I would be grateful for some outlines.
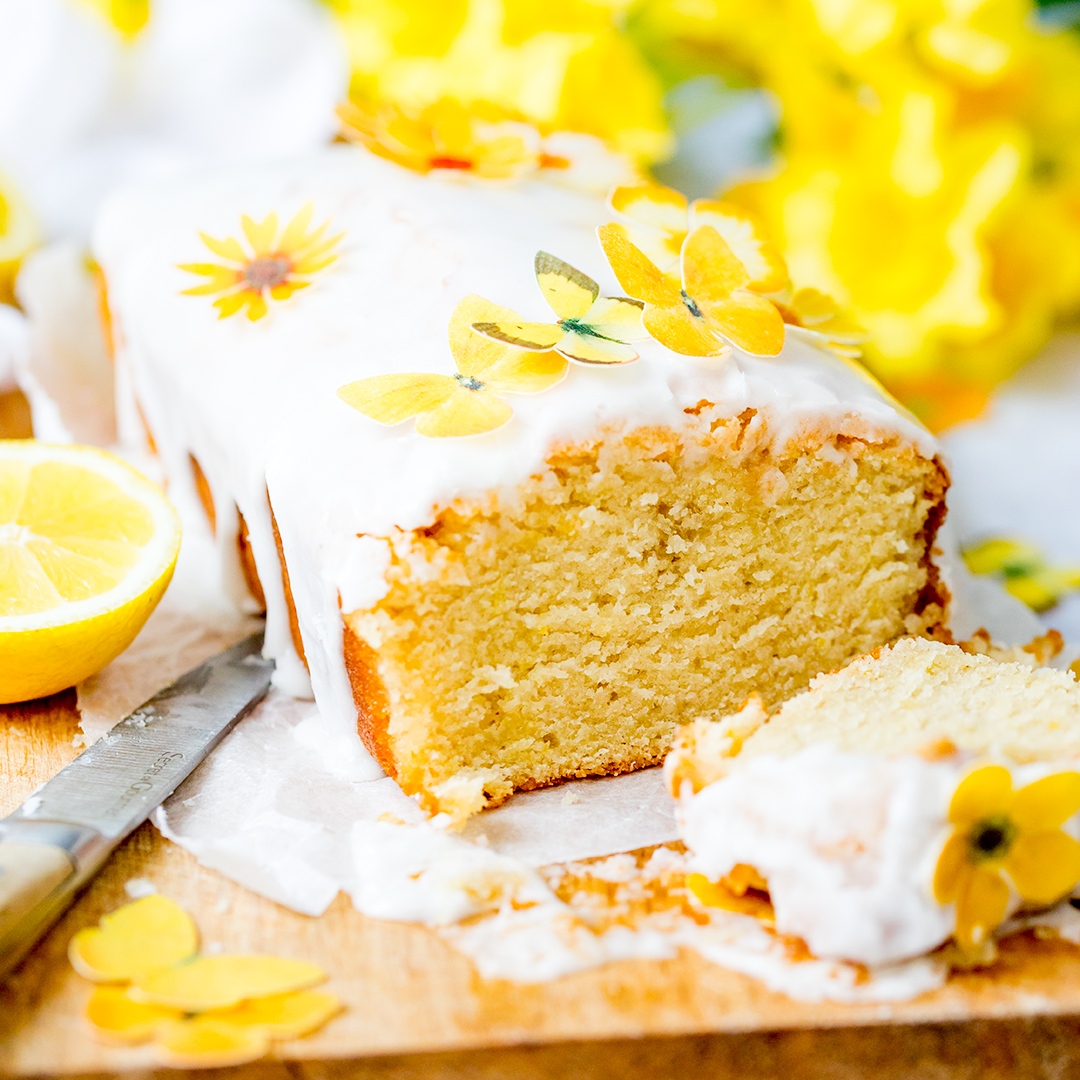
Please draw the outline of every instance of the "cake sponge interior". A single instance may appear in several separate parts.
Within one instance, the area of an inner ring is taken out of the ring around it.
[[[906,443],[874,444],[834,434],[778,452],[765,440],[750,448],[746,434],[752,415],[704,426],[705,435],[646,428],[553,453],[544,470],[513,493],[446,508],[431,527],[394,536],[388,594],[374,609],[348,614],[346,640],[364,739],[406,792],[419,795],[426,808],[461,818],[512,793],[569,778],[623,772],[662,761],[677,724],[691,717],[724,715],[758,692],[771,707],[803,689],[814,675],[908,632],[921,632],[940,620],[942,596],[929,555],[947,483],[943,468]]]

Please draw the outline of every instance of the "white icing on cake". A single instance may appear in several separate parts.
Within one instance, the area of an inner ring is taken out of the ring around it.
[[[950,827],[947,815],[952,793],[972,762],[958,758],[932,763],[914,755],[896,756],[846,753],[821,743],[784,757],[765,755],[748,759],[729,775],[682,799],[678,813],[682,838],[691,852],[690,867],[716,881],[741,862],[754,866],[767,880],[778,931],[802,938],[817,958],[851,960],[874,966],[894,964],[930,952],[950,937],[955,924],[955,908],[939,904],[932,896],[933,871]],[[1062,768],[1062,763],[1019,766],[1007,764],[1018,787]],[[1075,836],[1076,817],[1066,827]]]
[[[348,381],[383,372],[454,372],[446,337],[450,315],[461,298],[475,292],[530,319],[552,319],[533,278],[533,254],[546,249],[596,279],[607,295],[619,294],[593,231],[613,216],[598,197],[536,178],[515,185],[477,184],[457,176],[420,176],[354,147],[335,147],[317,155],[271,167],[221,172],[202,181],[132,188],[115,196],[99,219],[94,248],[107,279],[117,341],[121,426],[126,438],[142,438],[135,400],[147,418],[177,498],[194,501],[188,453],[198,458],[217,501],[218,537],[237,591],[234,502],[245,517],[268,606],[267,653],[278,660],[280,683],[294,692],[304,689],[303,670],[292,652],[266,494],[268,489],[280,529],[316,701],[346,755],[362,756],[342,653],[342,609],[378,602],[386,546],[373,538],[431,524],[438,510],[457,498],[511,490],[539,469],[555,444],[586,438],[600,426],[689,425],[686,409],[707,398],[722,417],[756,408],[777,443],[822,425],[887,439],[899,434],[930,456],[937,448],[932,438],[843,362],[792,335],[777,359],[682,357],[651,341],[641,343],[641,361],[612,370],[572,366],[565,382],[542,394],[511,396],[514,418],[497,433],[465,439],[427,439],[414,433],[412,422],[388,429],[345,406],[335,392]],[[209,298],[179,295],[196,281],[176,264],[215,261],[197,235],[240,236],[240,216],[277,212],[282,224],[311,199],[316,220],[345,233],[339,260],[297,295],[254,324],[239,315],[219,321]]]

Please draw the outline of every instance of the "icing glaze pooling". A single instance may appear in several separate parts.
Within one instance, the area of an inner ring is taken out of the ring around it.
[[[197,459],[215,496],[221,554],[234,563],[235,506],[244,517],[268,604],[267,652],[278,661],[280,683],[295,693],[304,687],[303,669],[292,651],[267,494],[276,516],[316,699],[342,751],[365,776],[378,773],[355,736],[355,712],[342,658],[341,609],[379,595],[381,544],[358,549],[355,538],[430,525],[438,509],[455,499],[511,489],[541,467],[553,444],[586,437],[600,426],[687,425],[686,409],[707,398],[723,416],[759,409],[779,443],[825,421],[841,429],[912,440],[928,455],[937,449],[931,437],[839,359],[790,334],[779,358],[759,360],[737,352],[721,360],[678,356],[652,340],[641,343],[639,362],[600,371],[574,365],[564,383],[543,394],[514,396],[514,419],[500,430],[477,438],[428,440],[405,425],[387,428],[358,414],[336,396],[339,386],[387,371],[454,373],[446,334],[451,314],[464,295],[494,296],[524,318],[545,319],[548,311],[533,276],[534,253],[547,250],[595,279],[608,296],[619,291],[596,240],[595,229],[612,216],[599,197],[535,178],[508,187],[417,175],[352,147],[336,147],[310,157],[270,167],[227,170],[201,181],[138,187],[115,195],[99,220],[93,248],[107,278],[117,340],[122,432],[129,439],[143,439],[137,399],[178,496],[194,497],[189,454]],[[338,261],[312,285],[259,320],[217,319],[211,308],[179,294],[191,281],[177,266],[203,258],[199,232],[227,236],[242,213],[260,221],[273,211],[286,221],[309,202],[333,232],[343,232]]]

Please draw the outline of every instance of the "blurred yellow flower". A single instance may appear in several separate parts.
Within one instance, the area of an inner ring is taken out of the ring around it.
[[[308,202],[280,232],[276,213],[271,213],[260,223],[244,215],[241,222],[248,249],[235,236],[220,240],[200,232],[201,240],[211,252],[225,260],[225,264],[211,263],[180,264],[179,269],[209,279],[204,283],[181,291],[183,295],[199,296],[221,294],[213,305],[219,311],[219,318],[225,318],[245,309],[249,321],[257,321],[268,313],[267,299],[279,302],[289,299],[295,292],[310,285],[313,277],[333,263],[339,257],[333,251],[343,234],[325,237],[328,221],[314,229],[310,228],[314,207]]]
[[[0,173],[0,303],[14,303],[14,281],[23,258],[42,241],[31,209],[10,180]]]
[[[656,160],[669,152],[671,140],[663,113],[660,83],[629,38],[618,30],[617,19],[625,3],[597,0],[555,0],[540,5],[533,0],[329,0],[346,34],[353,67],[352,99],[392,103],[416,113],[445,98],[453,98],[470,109],[494,105],[503,115],[537,124],[543,130],[573,130],[597,135],[618,151],[642,161]]]
[[[94,10],[126,38],[131,39],[141,31],[150,19],[150,0],[80,0]]]

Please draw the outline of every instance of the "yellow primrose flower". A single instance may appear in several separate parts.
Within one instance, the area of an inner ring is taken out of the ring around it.
[[[666,274],[678,276],[683,245],[688,234],[699,226],[708,225],[713,227],[747,270],[749,289],[761,293],[780,293],[788,284],[787,269],[777,248],[763,233],[754,215],[736,204],[701,198],[690,204],[682,193],[656,183],[617,186],[609,195],[609,204],[614,211],[629,219],[625,229],[628,239]]]
[[[642,323],[642,302],[624,297],[600,297],[599,285],[586,275],[546,252],[537,252],[534,263],[537,281],[546,300],[559,318],[555,324],[526,322],[515,316],[514,321],[478,322],[473,324],[473,329],[489,337],[521,348],[538,351],[553,350],[569,360],[585,364],[620,364],[635,361],[639,354],[627,343],[648,337]]]
[[[555,352],[527,352],[473,331],[473,323],[513,322],[514,313],[474,295],[461,300],[451,319],[447,338],[457,371],[454,375],[423,373],[384,374],[361,379],[341,387],[337,395],[348,405],[381,424],[395,425],[416,417],[416,432],[427,437],[458,437],[487,433],[508,423],[514,410],[500,396],[507,393],[539,393],[562,381],[567,373],[568,362]]]
[[[309,228],[315,208],[308,202],[291,220],[279,234],[278,217],[273,211],[260,223],[244,214],[241,223],[250,251],[235,236],[219,240],[200,232],[203,243],[216,255],[226,260],[226,265],[211,263],[180,263],[179,269],[210,279],[206,283],[182,290],[182,295],[196,296],[222,294],[213,304],[222,319],[246,308],[248,320],[257,321],[268,313],[267,298],[282,302],[310,284],[312,277],[333,263],[339,257],[332,251],[344,234],[324,237],[330,221],[325,222],[313,230]]]
[[[505,179],[521,175],[552,163],[541,154],[539,133],[529,125],[479,116],[452,99],[444,98],[413,115],[392,104],[362,105],[348,101],[337,108],[343,137],[363,145],[375,154],[422,173],[438,170],[458,171],[489,179]]]
[[[1063,596],[1080,588],[1080,567],[1062,567],[1049,565],[1039,550],[1032,545],[1006,538],[991,538],[963,550],[962,555],[968,568],[974,574],[999,576],[1006,590],[1037,612],[1045,611],[1053,607]]]
[[[730,344],[752,355],[775,356],[782,350],[785,330],[780,312],[772,302],[750,290],[750,273],[712,225],[700,225],[684,239],[681,255],[681,281],[665,273],[628,239],[623,225],[607,224],[598,229],[599,240],[618,282],[630,297],[644,302],[643,323],[651,337],[677,353],[694,356],[715,356],[724,353]]]
[[[956,941],[964,951],[975,952],[1009,913],[1015,891],[1023,905],[1048,906],[1068,894],[1080,880],[1080,843],[1063,831],[1062,825],[1080,809],[1080,773],[1069,771],[1049,775],[1014,791],[1009,770],[1001,765],[984,765],[967,774],[954,791],[947,816],[953,829],[937,861],[932,890],[939,904],[956,904]]]

